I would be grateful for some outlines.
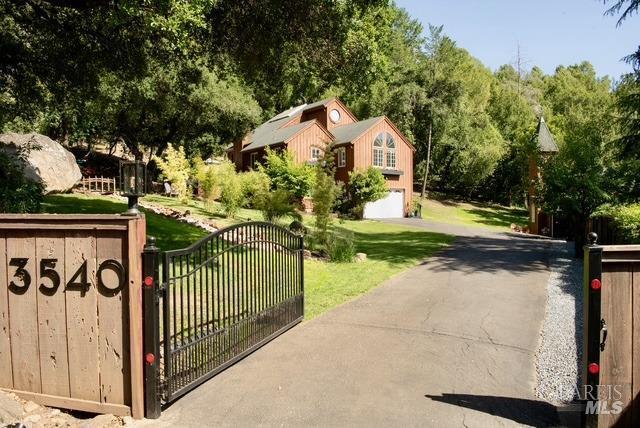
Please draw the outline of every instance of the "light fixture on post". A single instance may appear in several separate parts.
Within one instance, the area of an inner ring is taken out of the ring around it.
[[[144,196],[146,192],[146,166],[144,162],[140,161],[120,161],[120,172],[121,194],[128,198],[128,211],[124,214],[131,215],[135,215],[139,214],[138,205],[138,198]]]

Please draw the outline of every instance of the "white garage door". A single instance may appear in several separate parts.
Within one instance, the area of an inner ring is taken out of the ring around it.
[[[390,190],[387,196],[374,202],[366,203],[364,210],[364,218],[374,219],[375,218],[400,218],[404,217],[404,192],[401,190]]]

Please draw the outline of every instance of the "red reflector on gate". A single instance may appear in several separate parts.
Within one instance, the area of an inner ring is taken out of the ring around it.
[[[147,353],[145,356],[145,360],[148,365],[152,365],[155,361],[155,355],[151,353]]]
[[[601,289],[601,282],[600,280],[596,278],[591,281],[591,289],[595,291],[597,291]]]
[[[596,363],[590,363],[588,366],[588,370],[590,374],[594,374],[594,375],[599,373],[599,365]]]
[[[150,276],[148,276],[144,278],[144,285],[147,287],[152,287],[154,282],[153,278]]]

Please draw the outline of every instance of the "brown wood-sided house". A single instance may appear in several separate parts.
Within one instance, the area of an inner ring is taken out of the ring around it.
[[[413,156],[415,149],[411,143],[385,115],[361,121],[337,98],[331,98],[314,103],[293,107],[275,116],[255,129],[242,140],[235,143],[228,151],[229,156],[239,170],[249,170],[262,161],[267,147],[274,149],[285,149],[292,153],[296,162],[316,163],[323,155],[323,151],[330,147],[335,153],[336,180],[348,183],[350,172],[357,169],[364,170],[371,166],[379,167],[386,180],[390,191],[386,198],[367,204],[364,214],[366,218],[379,218],[402,217],[410,212],[412,204],[413,176]]]
[[[533,234],[538,234],[550,236],[557,236],[556,226],[556,222],[553,215],[546,213],[541,210],[536,190],[536,183],[541,179],[540,168],[538,162],[546,160],[558,152],[558,147],[543,117],[540,117],[536,133],[534,137],[536,145],[536,153],[530,157],[529,164],[529,187],[528,196],[529,218],[529,232]]]

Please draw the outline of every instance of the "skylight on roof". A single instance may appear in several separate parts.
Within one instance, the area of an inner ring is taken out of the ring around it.
[[[292,117],[302,110],[308,105],[306,103],[301,105],[293,107],[280,113],[271,119],[269,122],[273,122],[287,117]]]

